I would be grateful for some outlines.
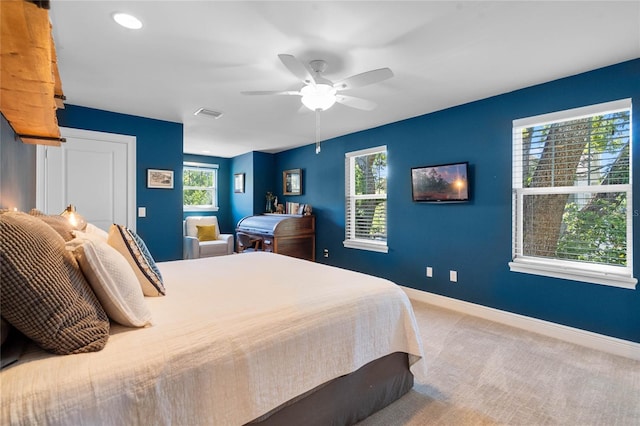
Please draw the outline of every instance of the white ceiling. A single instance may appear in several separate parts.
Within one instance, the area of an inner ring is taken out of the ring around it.
[[[640,57],[640,1],[335,1],[81,1],[53,0],[50,12],[63,89],[69,104],[184,123],[184,152],[231,157],[251,151],[276,152],[315,142],[316,128],[314,112],[302,110],[298,96],[245,96],[240,91],[301,89],[302,83],[288,71],[276,55],[281,53],[292,54],[304,62],[322,58],[329,64],[324,76],[334,81],[370,70],[389,66],[395,74],[392,79],[343,93],[372,100],[379,105],[374,111],[362,111],[337,104],[320,115],[320,140],[326,139],[374,127],[627,60]],[[110,16],[117,11],[135,14],[144,24],[138,32],[119,27]],[[218,120],[192,114],[201,107],[224,113]]]

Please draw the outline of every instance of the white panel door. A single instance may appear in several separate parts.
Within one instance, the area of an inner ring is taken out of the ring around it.
[[[68,204],[73,204],[79,213],[85,217],[87,221],[105,230],[113,223],[123,224],[135,230],[135,137],[62,128],[60,133],[68,140],[59,147],[41,147],[38,157],[38,192],[39,208],[49,214],[60,214]]]

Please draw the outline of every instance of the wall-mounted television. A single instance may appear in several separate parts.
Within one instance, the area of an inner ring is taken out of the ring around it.
[[[470,197],[468,173],[468,162],[455,163],[430,166],[415,167],[411,169],[412,197],[415,202],[438,202],[443,203],[450,202],[463,202],[468,201]]]

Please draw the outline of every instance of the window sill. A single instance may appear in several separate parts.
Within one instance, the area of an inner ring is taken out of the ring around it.
[[[363,240],[344,240],[343,244],[345,248],[349,248],[365,250],[384,253],[388,253],[388,247],[386,242],[374,242]]]
[[[183,211],[186,212],[217,212],[219,209],[219,207],[189,207],[183,206]]]
[[[549,263],[542,260],[517,259],[509,263],[510,271],[571,280],[615,287],[635,290],[637,281],[634,277],[621,273],[579,269]]]

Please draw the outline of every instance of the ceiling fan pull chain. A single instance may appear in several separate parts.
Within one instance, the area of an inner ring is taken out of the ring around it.
[[[316,154],[319,154],[321,150],[320,143],[320,109],[316,109],[315,111],[316,121],[316,130],[315,134],[316,146],[316,151],[315,149]]]

